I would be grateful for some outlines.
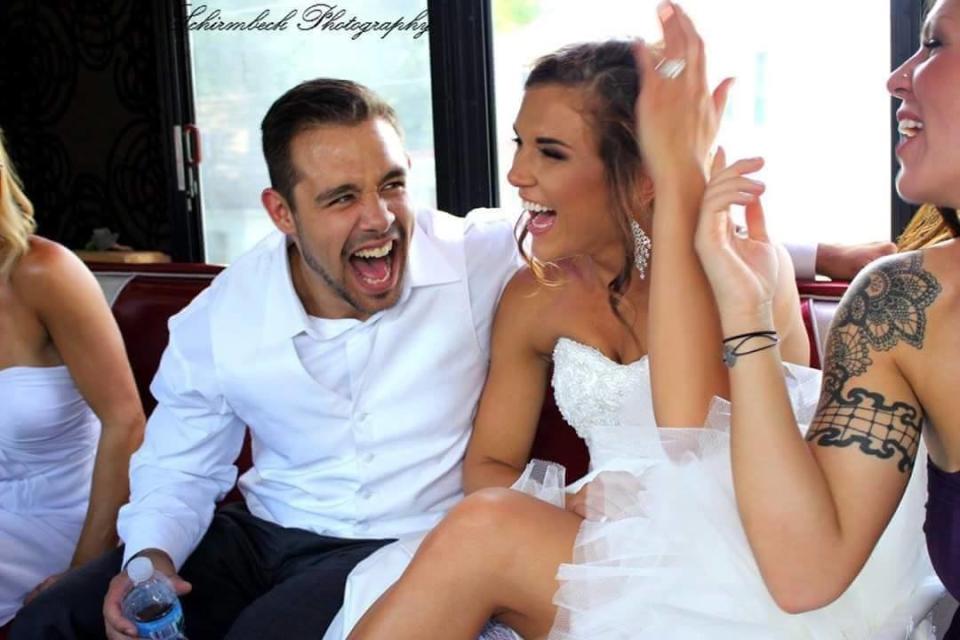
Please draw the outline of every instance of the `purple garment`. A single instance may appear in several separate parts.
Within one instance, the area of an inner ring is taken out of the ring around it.
[[[941,470],[928,457],[928,496],[924,529],[929,554],[932,564],[944,586],[953,597],[960,600],[960,472],[948,473]],[[960,610],[957,611],[944,640],[960,640]]]

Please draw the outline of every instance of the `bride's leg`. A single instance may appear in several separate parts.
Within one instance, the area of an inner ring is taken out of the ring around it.
[[[581,520],[578,516],[521,493],[506,489],[487,489],[468,496],[424,541],[404,575],[364,616],[350,635],[350,640],[422,638],[438,637],[475,640],[485,621],[494,615],[530,640],[542,637],[550,630],[555,613],[552,599],[557,587],[555,577],[559,564],[569,561]]]

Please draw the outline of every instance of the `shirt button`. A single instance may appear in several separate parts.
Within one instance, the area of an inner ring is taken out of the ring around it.
[[[358,495],[364,500],[368,500],[372,497],[372,493],[368,490],[364,489],[358,492]]]
[[[365,464],[369,464],[373,462],[376,456],[372,453],[366,453],[361,457],[361,461]]]
[[[357,531],[361,532],[365,532],[369,530],[369,526],[370,525],[365,522],[359,522],[356,527]]]

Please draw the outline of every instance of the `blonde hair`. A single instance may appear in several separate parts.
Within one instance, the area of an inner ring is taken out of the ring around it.
[[[902,233],[897,239],[897,248],[899,252],[914,250],[949,239],[955,235],[945,220],[940,209],[930,204],[925,204],[918,210]]]
[[[2,132],[0,132],[0,280],[8,278],[19,259],[27,252],[29,245],[29,238],[36,228],[33,205],[23,192],[21,183],[16,173],[5,148]]]

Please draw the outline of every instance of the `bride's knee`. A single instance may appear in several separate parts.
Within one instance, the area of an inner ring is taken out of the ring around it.
[[[453,509],[447,517],[434,531],[425,542],[432,546],[447,545],[455,546],[461,550],[469,549],[472,554],[487,555],[495,552],[510,543],[510,529],[527,516],[530,497],[515,491],[504,488],[488,488],[472,493]]]

